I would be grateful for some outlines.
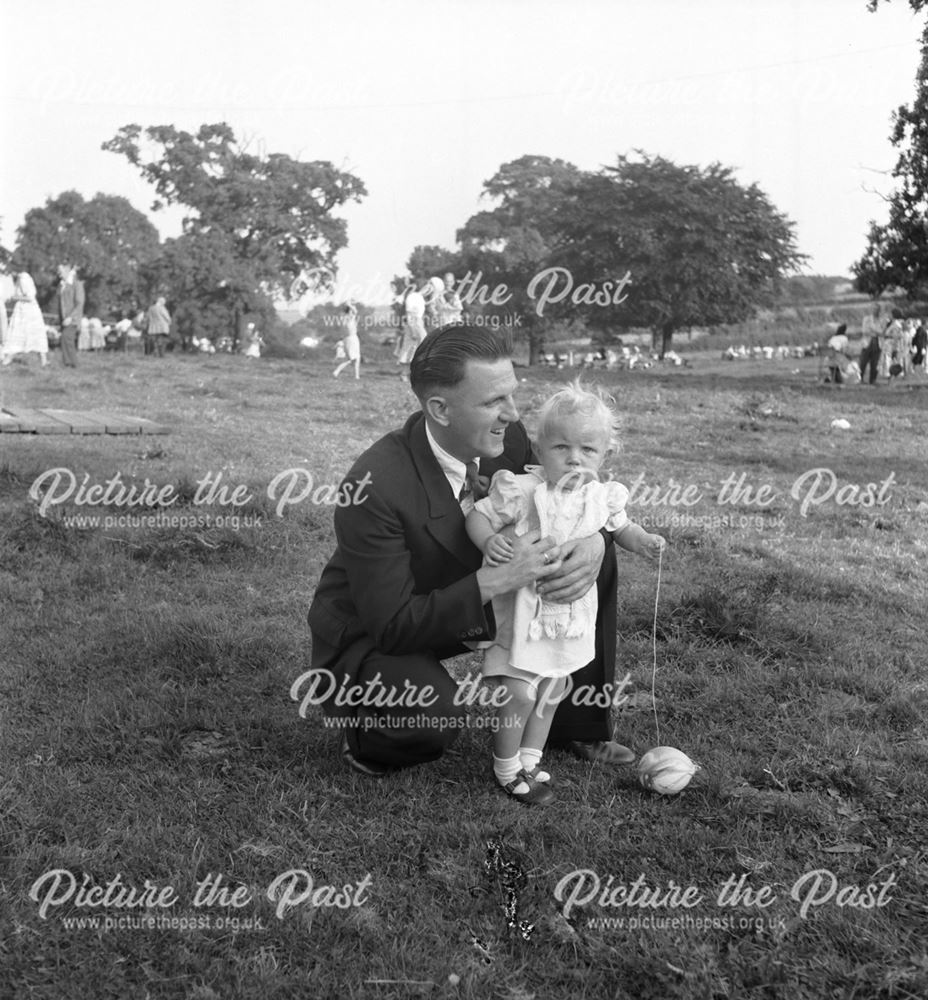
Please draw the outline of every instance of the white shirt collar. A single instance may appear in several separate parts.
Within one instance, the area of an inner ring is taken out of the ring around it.
[[[439,445],[432,434],[428,423],[426,420],[426,433],[428,442],[436,459],[450,485],[454,497],[458,497],[466,480],[466,463],[456,458]],[[479,468],[479,457],[476,460]]]

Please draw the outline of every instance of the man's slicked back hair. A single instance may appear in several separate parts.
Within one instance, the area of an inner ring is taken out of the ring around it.
[[[448,325],[430,333],[417,347],[410,365],[410,385],[416,396],[422,401],[433,390],[452,387],[463,381],[467,362],[472,360],[492,362],[512,358],[512,344],[509,335],[483,326],[461,324]]]

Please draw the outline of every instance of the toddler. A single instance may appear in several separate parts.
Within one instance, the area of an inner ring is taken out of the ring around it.
[[[465,522],[470,539],[481,549],[488,566],[508,561],[513,553],[511,538],[536,529],[559,545],[607,529],[621,548],[656,559],[665,545],[664,539],[629,521],[625,508],[629,491],[618,482],[599,482],[599,470],[614,448],[616,416],[601,395],[581,387],[579,381],[554,394],[540,409],[536,446],[542,466],[527,466],[523,476],[503,470],[494,475],[486,498],[478,501]],[[546,804],[554,797],[549,787],[550,775],[539,767],[556,706],[569,689],[569,675],[594,660],[597,593],[595,583],[583,597],[569,605],[549,604],[530,586],[493,600],[497,629],[496,640],[480,644],[484,652],[483,674],[506,690],[496,700],[500,705],[494,737],[494,772],[498,782],[511,797],[528,804]]]

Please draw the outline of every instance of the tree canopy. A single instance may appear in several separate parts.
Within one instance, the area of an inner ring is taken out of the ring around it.
[[[535,276],[553,263],[561,248],[563,217],[560,210],[584,175],[577,167],[565,161],[538,155],[527,155],[503,165],[484,185],[482,197],[495,201],[496,205],[471,217],[457,233],[462,264],[483,276],[482,284],[498,287],[505,284],[510,297],[505,308],[521,316],[530,336],[542,337],[546,326],[544,309],[533,308],[530,291]],[[550,308],[546,317],[549,322],[555,313]]]
[[[363,181],[325,161],[302,162],[283,154],[258,155],[239,142],[227,123],[204,124],[194,135],[169,125],[142,128],[135,124],[125,126],[101,148],[125,156],[155,188],[154,211],[168,204],[184,206],[190,212],[183,218],[183,235],[167,244],[162,258],[149,274],[149,281],[167,290],[181,316],[197,317],[214,337],[223,324],[235,339],[244,314],[271,311],[271,296],[287,294],[295,277],[303,273],[313,274],[321,287],[335,270],[336,254],[347,245],[347,222],[333,213],[346,202],[359,201],[367,194]]]
[[[87,201],[77,191],[68,191],[27,212],[23,225],[17,231],[17,245],[12,257],[11,268],[29,272],[36,284],[39,300],[46,303],[56,290],[58,265],[67,262],[76,264],[84,284],[88,313],[109,314],[132,308],[143,292],[140,271],[157,257],[159,250],[159,233],[145,215],[137,210],[124,197],[100,194]]]
[[[591,328],[612,332],[631,327],[649,327],[665,352],[676,330],[693,326],[738,322],[775,297],[780,280],[806,258],[797,251],[793,224],[773,206],[758,186],[738,184],[732,169],[716,163],[704,168],[676,164],[664,158],[639,154],[619,157],[616,165],[590,173],[564,161],[541,156],[526,156],[506,164],[484,185],[483,196],[495,200],[495,207],[477,213],[458,231],[456,259],[485,288],[507,287],[506,309],[518,314],[519,326],[528,331],[531,357],[551,323],[580,318]],[[416,248],[409,267],[440,257],[441,248]]]
[[[188,234],[165,241],[161,255],[146,272],[146,285],[150,290],[150,297],[163,290],[168,294],[177,331],[184,341],[205,336],[214,341],[226,336],[236,339],[239,325],[247,315],[267,330],[275,312],[270,299],[256,286],[253,272],[247,263],[234,255],[229,243],[219,231]]]
[[[706,167],[676,164],[661,156],[619,156],[617,165],[580,179],[560,207],[562,243],[557,256],[573,277],[575,305],[593,326],[613,323],[650,328],[660,339],[661,353],[669,349],[673,333],[683,328],[737,322],[750,316],[756,307],[774,300],[782,276],[805,259],[797,250],[792,222],[777,211],[757,185],[743,186],[735,180],[733,169],[714,163]],[[590,290],[585,296],[576,293],[583,285]]]
[[[922,37],[922,55],[916,79],[916,92],[912,104],[900,106],[892,115],[891,143],[899,152],[892,174],[899,184],[888,199],[888,221],[882,224],[871,220],[865,252],[853,266],[858,290],[875,297],[892,287],[904,289],[912,299],[928,296],[928,22]],[[908,0],[914,13],[928,5],[928,0]],[[874,11],[879,0],[873,0],[868,6]]]
[[[417,246],[406,263],[410,278],[394,278],[394,287],[398,292],[410,279],[418,283],[430,276],[452,272],[460,282],[465,277],[464,299],[470,313],[481,313],[495,295],[494,306],[502,307],[511,322],[528,335],[531,360],[535,360],[547,328],[558,311],[550,309],[547,316],[532,309],[528,290],[535,275],[549,263],[556,245],[555,210],[571,184],[582,175],[573,164],[539,155],[527,155],[502,166],[483,186],[481,197],[494,202],[494,206],[472,216],[456,234],[458,246],[454,251],[434,246]]]
[[[920,12],[924,7],[928,6],[928,0],[908,0],[909,5],[914,13]],[[871,12],[876,11],[881,2],[884,3],[889,2],[889,0],[869,0],[867,7]]]
[[[347,245],[347,222],[332,213],[348,201],[360,201],[367,193],[362,180],[326,161],[303,162],[282,154],[257,155],[238,142],[227,123],[202,125],[195,135],[168,125],[143,128],[135,124],[125,126],[101,148],[125,156],[154,187],[157,197],[152,207],[156,211],[166,204],[179,204],[191,210],[184,220],[184,234],[192,238],[209,233],[214,243],[220,238],[227,242],[229,254],[249,268],[258,283],[272,291],[286,290],[301,271],[334,270],[336,253]]]
[[[421,245],[414,248],[406,264],[408,274],[404,276],[395,276],[392,282],[393,290],[399,295],[411,283],[419,285],[432,276],[443,275],[449,272],[455,273],[461,264],[460,257],[457,253],[438,246],[430,245]]]

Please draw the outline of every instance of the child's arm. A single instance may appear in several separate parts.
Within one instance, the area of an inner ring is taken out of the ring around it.
[[[612,533],[613,541],[622,548],[633,553],[643,555],[652,560],[657,559],[667,543],[662,536],[648,532],[639,525],[633,522],[629,522],[621,529]]]
[[[508,538],[494,531],[488,518],[475,508],[466,516],[465,523],[467,534],[474,543],[484,554],[489,565],[493,566],[510,561],[514,552],[512,544]]]

